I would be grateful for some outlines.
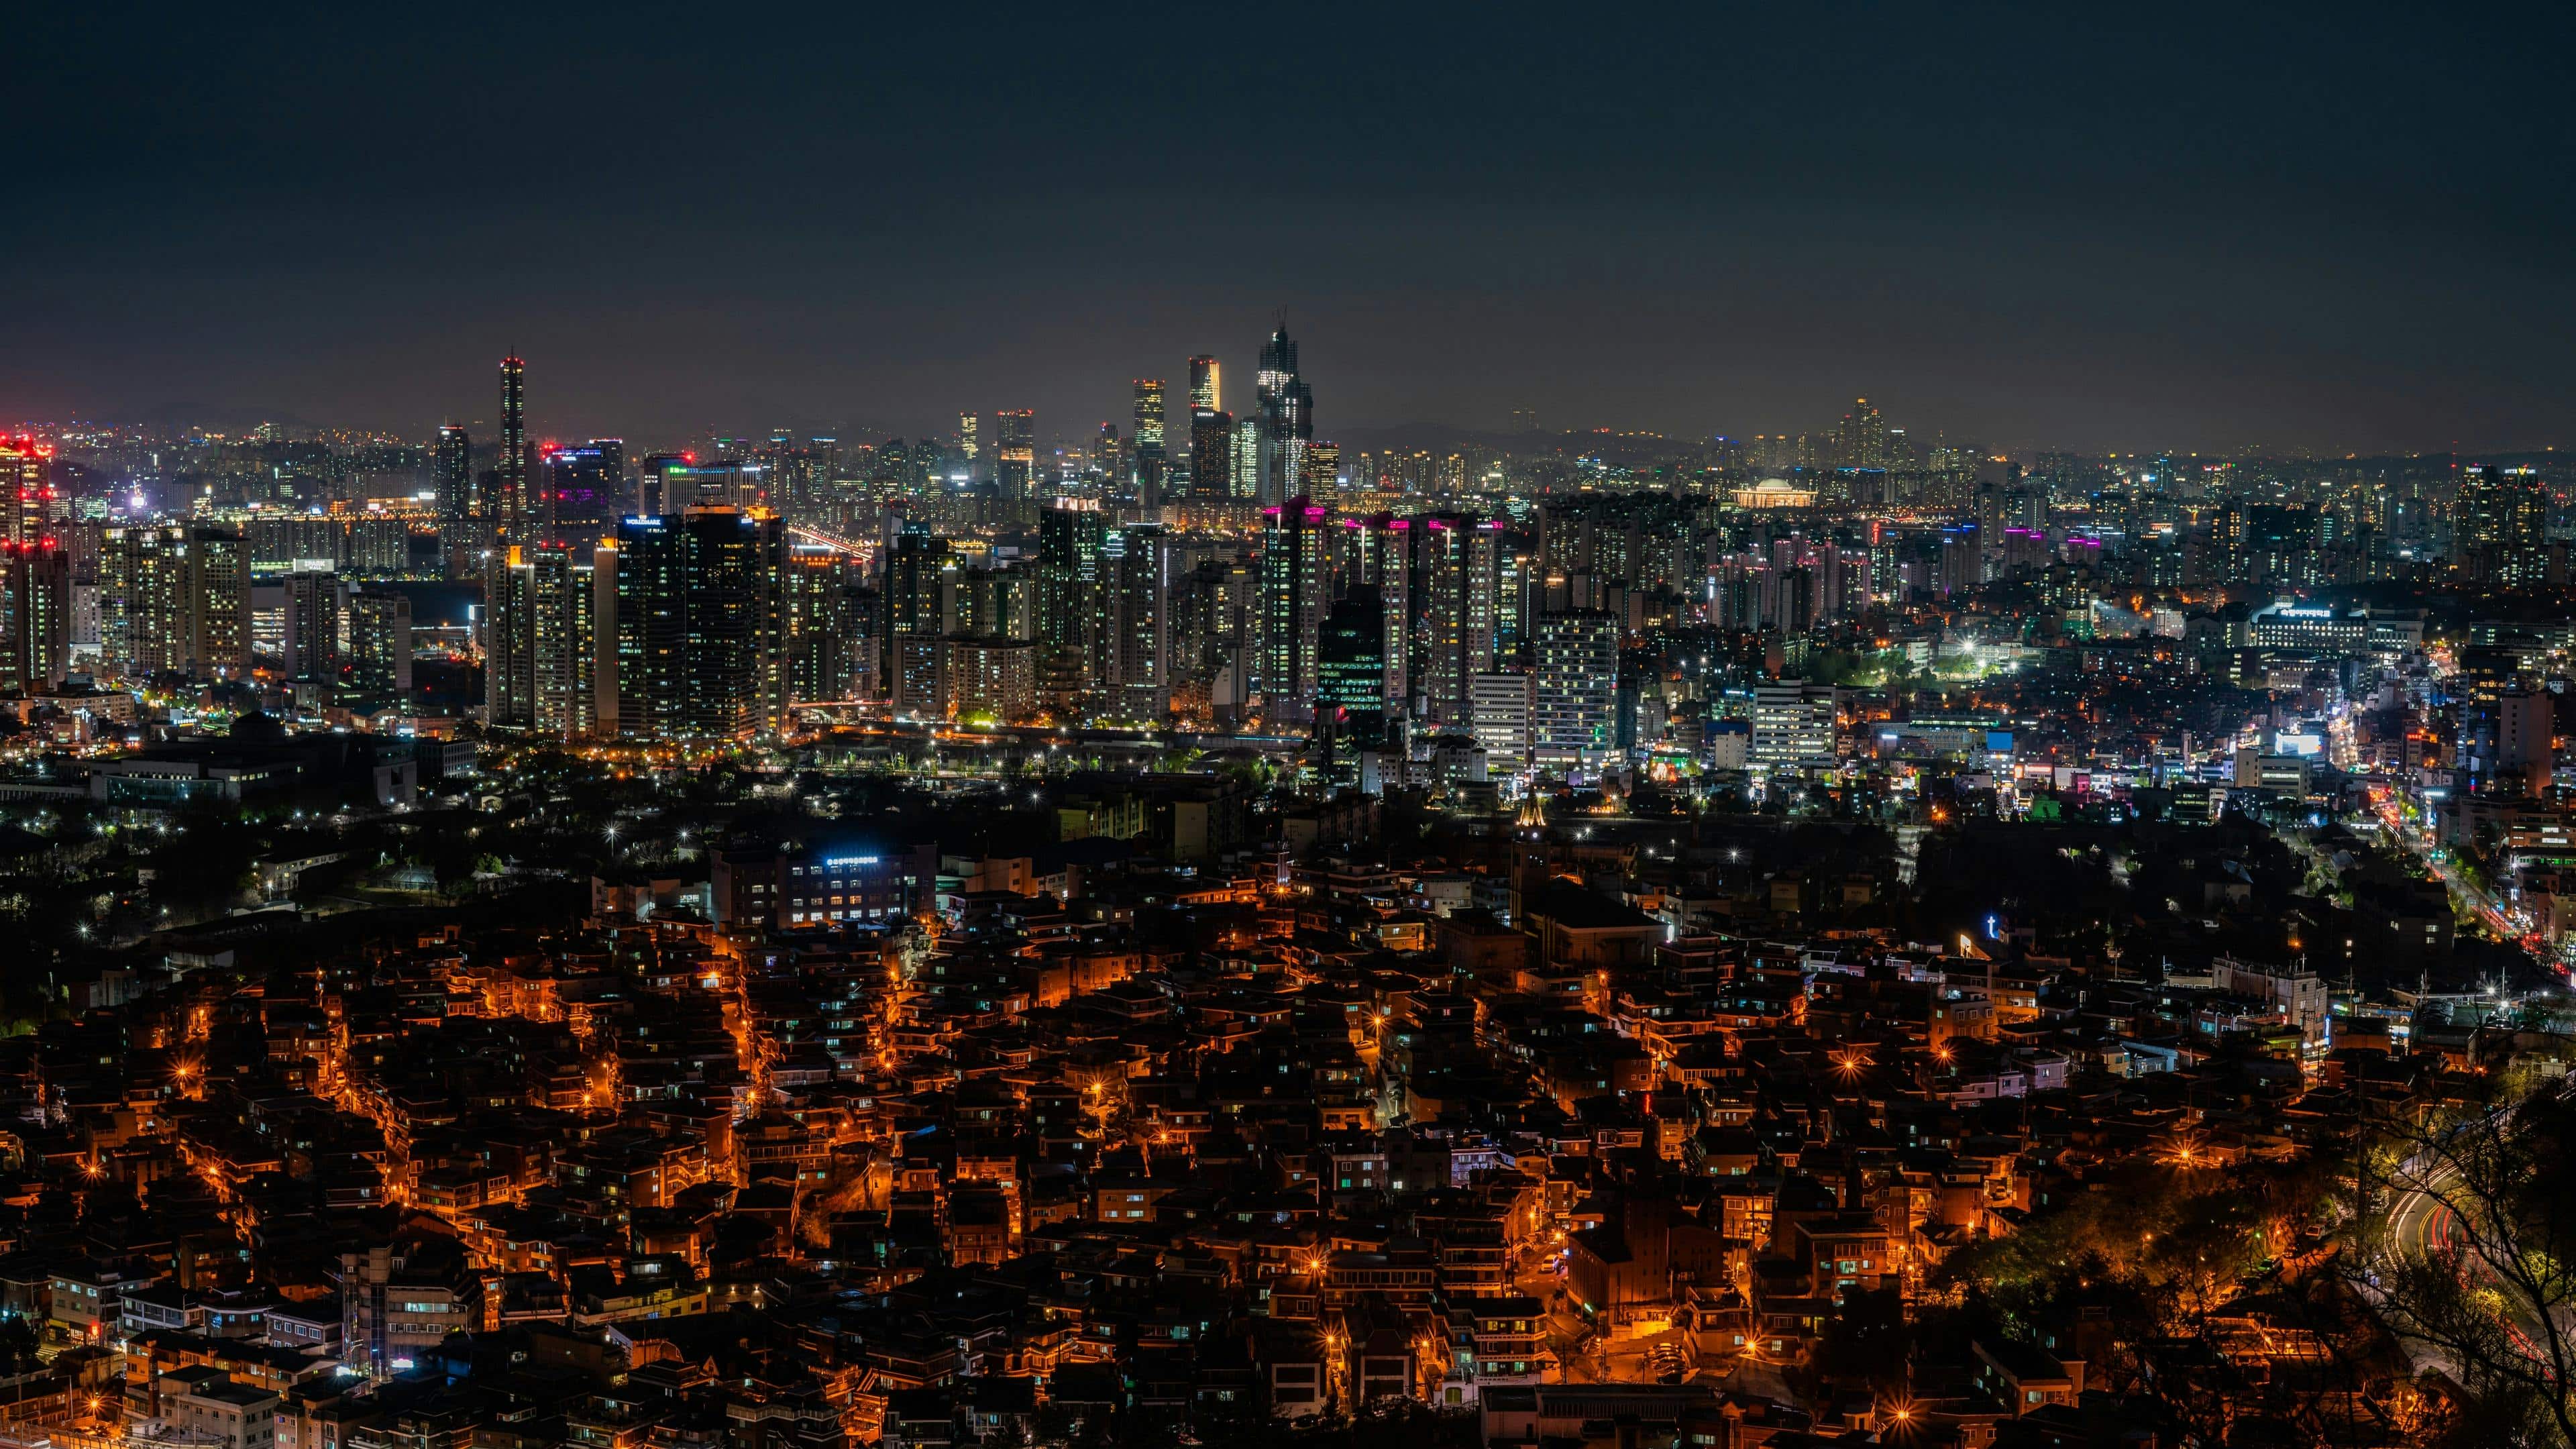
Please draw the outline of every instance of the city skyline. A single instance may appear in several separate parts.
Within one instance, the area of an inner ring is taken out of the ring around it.
[[[10,103],[31,140],[22,181],[52,209],[3,245],[12,272],[41,280],[21,302],[0,412],[40,419],[260,414],[424,434],[444,415],[489,410],[458,382],[515,348],[552,380],[531,420],[554,435],[860,423],[910,437],[965,408],[1027,407],[1066,426],[1128,416],[1127,387],[1212,351],[1242,380],[1267,319],[1284,305],[1327,404],[1325,432],[1499,428],[1527,406],[1555,426],[1694,434],[1794,429],[1861,392],[1955,437],[2007,448],[2487,452],[2558,444],[2575,367],[2551,343],[2576,316],[2554,248],[2571,203],[2532,180],[2563,172],[2568,139],[2529,112],[2552,18],[2506,38],[2493,17],[2234,18],[2209,46],[2186,14],[2151,32],[2106,21],[1859,12],[1780,21],[1713,17],[1660,32],[1595,27],[1539,45],[1506,14],[1474,28],[1396,22],[1363,43],[1329,19],[1273,37],[1230,18],[1092,28],[1027,17],[995,48],[920,16],[718,46],[672,28],[529,16],[517,44],[543,62],[524,85],[477,80],[478,56],[390,19],[341,16],[326,26],[189,17],[105,33],[83,16],[40,16],[20,40],[32,63]],[[641,103],[672,85],[727,99],[721,108]],[[116,55],[120,88],[98,93],[81,56]]]

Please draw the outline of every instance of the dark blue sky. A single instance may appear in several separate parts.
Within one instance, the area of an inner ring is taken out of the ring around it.
[[[1050,437],[1125,415],[1127,379],[1215,349],[1239,398],[1272,308],[1290,309],[1324,432],[1429,422],[1498,430],[1514,406],[1537,406],[1546,424],[1743,433],[1821,427],[1865,390],[1902,426],[2005,446],[2479,448],[2566,442],[2576,359],[2575,207],[2560,12],[1796,6],[1763,16],[1600,7],[1322,8],[692,7],[654,13],[508,6],[122,9],[59,6],[15,21],[0,108],[19,168],[0,258],[13,316],[0,366],[0,417],[259,409],[423,432],[443,415],[488,418],[491,361],[513,345],[530,359],[531,416],[548,435],[846,423],[943,431],[960,407],[1035,406]]]

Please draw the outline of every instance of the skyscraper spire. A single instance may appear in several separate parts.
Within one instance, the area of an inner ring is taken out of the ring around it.
[[[1299,374],[1296,343],[1286,334],[1284,306],[1279,312],[1277,328],[1262,351],[1255,381],[1260,448],[1260,501],[1266,505],[1286,502],[1309,491],[1304,478],[1307,446],[1313,438],[1312,395]]]

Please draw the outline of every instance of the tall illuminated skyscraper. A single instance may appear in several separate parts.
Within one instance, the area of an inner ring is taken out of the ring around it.
[[[497,473],[497,492],[492,511],[500,528],[512,539],[521,539],[530,524],[530,461],[526,435],[524,399],[524,365],[520,357],[510,356],[503,359],[500,369],[500,449]]]
[[[1105,633],[1099,610],[1101,555],[1106,539],[1108,518],[1095,508],[1062,502],[1040,515],[1037,593],[1038,691],[1047,708],[1061,713],[1073,710],[1099,680],[1099,645]]]
[[[1619,631],[1615,619],[1596,613],[1568,613],[1543,620],[1538,629],[1535,698],[1534,754],[1537,765],[1571,771],[1599,766],[1614,750]]]
[[[603,557],[615,568],[617,552],[547,547],[510,550],[505,566],[487,579],[487,719],[493,726],[524,728],[571,738],[605,733],[603,705],[611,717],[615,707],[606,688],[613,629],[603,629],[604,616],[614,616],[614,600],[603,600],[596,568]]]
[[[1119,719],[1159,723],[1169,710],[1172,681],[1168,614],[1170,553],[1168,538],[1161,526],[1147,524],[1109,530],[1103,536],[1100,567],[1107,676],[1103,681],[1105,706]]]
[[[1421,521],[1424,533],[1415,548],[1421,581],[1412,663],[1430,722],[1464,728],[1472,723],[1473,678],[1496,668],[1501,539],[1500,524],[1458,515],[1436,515]]]
[[[72,566],[68,551],[40,543],[0,543],[0,688],[29,694],[59,687],[69,669]]]
[[[785,614],[788,691],[791,702],[831,701],[849,698],[861,665],[855,650],[864,635],[856,615],[860,579],[857,559],[836,549],[808,543],[789,543],[784,574],[787,599]]]
[[[0,489],[5,489],[9,512],[5,525],[6,535],[0,542],[27,545],[39,545],[59,535],[59,524],[69,516],[63,509],[52,476],[53,446],[23,433],[14,437],[0,436]]]
[[[994,416],[995,476],[997,491],[1002,498],[1016,501],[1030,497],[1035,474],[1034,413],[1031,409],[1001,410]]]
[[[187,599],[186,556],[183,531],[175,525],[133,524],[104,530],[99,561],[99,603],[102,655],[110,673],[133,679],[183,669]]]
[[[480,516],[481,507],[472,466],[470,437],[466,429],[455,425],[442,425],[438,431],[433,453],[432,468],[435,502],[441,519],[455,521]]]
[[[1385,700],[1383,685],[1388,666],[1385,654],[1387,631],[1383,605],[1372,593],[1353,593],[1332,604],[1319,629],[1317,702],[1319,727],[1327,711],[1339,712],[1344,728],[1358,727],[1363,735],[1375,733],[1368,725],[1383,719]]]
[[[1133,382],[1133,418],[1134,484],[1136,500],[1143,507],[1152,508],[1160,502],[1166,460],[1164,422],[1165,396],[1163,380],[1139,378]]]
[[[239,677],[248,670],[250,631],[248,551],[240,531],[215,525],[137,524],[106,528],[100,539],[98,599],[102,655],[110,671],[134,678],[167,673],[202,678]]]
[[[1312,394],[1298,372],[1298,346],[1286,333],[1283,321],[1262,349],[1256,383],[1260,436],[1260,500],[1266,505],[1279,504],[1308,492],[1305,476],[1306,451],[1313,438]]]
[[[1194,498],[1209,501],[1221,501],[1229,496],[1233,467],[1232,458],[1235,423],[1231,415],[1220,410],[1193,408],[1190,437],[1191,493]]]
[[[2533,587],[2547,583],[2548,559],[2545,531],[2549,497],[2547,487],[2536,470],[2521,467],[2501,468],[2490,465],[2471,465],[2464,469],[2454,500],[2453,551],[2454,566],[2470,581],[2512,587]]]
[[[1302,496],[1265,508],[1259,607],[1262,623],[1260,690],[1266,697],[1268,718],[1275,723],[1301,723],[1312,719],[1317,682],[1317,639],[1323,615],[1330,602],[1330,555],[1326,533],[1329,511]]]
[[[733,737],[781,726],[786,713],[784,538],[780,521],[727,508],[694,508],[658,518],[624,520],[619,529],[615,591],[617,732],[624,738],[649,739]]]
[[[1328,441],[1312,441],[1307,446],[1303,478],[1308,491],[1328,493],[1338,488],[1340,481],[1341,452],[1338,444]]]
[[[546,541],[555,545],[587,548],[613,533],[627,493],[622,468],[623,443],[618,439],[603,439],[580,446],[555,447],[544,454],[542,468]]]
[[[1188,359],[1190,386],[1189,400],[1192,410],[1219,411],[1223,410],[1220,365],[1215,356],[1199,355]]]
[[[1235,501],[1251,504],[1261,496],[1262,423],[1258,415],[1234,419],[1231,439],[1232,473],[1228,494]]]
[[[906,525],[882,556],[878,594],[878,690],[899,711],[919,715],[938,714],[944,693],[939,678],[942,639],[951,629],[957,566],[949,540],[932,535],[924,525]]]

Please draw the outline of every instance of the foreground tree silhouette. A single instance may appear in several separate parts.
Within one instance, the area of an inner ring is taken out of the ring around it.
[[[2442,1102],[2409,1101],[2367,1115],[2356,1154],[2358,1192],[2347,1271],[2404,1345],[2420,1376],[2446,1379],[2458,1409],[2455,1440],[2495,1445],[2576,1446],[2576,1232],[2576,1084],[2526,1071],[2477,1076]]]

